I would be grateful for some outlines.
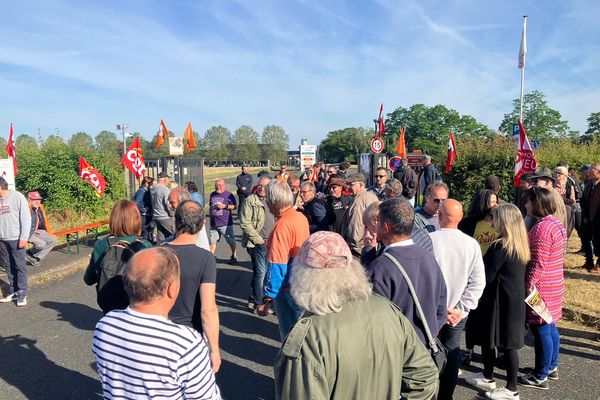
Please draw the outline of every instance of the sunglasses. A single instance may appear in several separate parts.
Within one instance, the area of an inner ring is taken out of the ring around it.
[[[388,176],[384,175],[377,175],[374,177],[379,178],[385,178]]]
[[[433,199],[434,203],[439,204],[445,201],[447,199]]]

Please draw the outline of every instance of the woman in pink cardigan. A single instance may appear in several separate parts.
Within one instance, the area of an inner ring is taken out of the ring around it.
[[[552,215],[556,212],[555,198],[546,188],[533,188],[528,191],[525,207],[528,215],[538,219],[529,234],[531,257],[526,269],[525,284],[528,293],[536,286],[552,317],[552,323],[547,323],[530,309],[527,310],[527,321],[534,336],[535,350],[535,367],[529,374],[519,378],[519,384],[545,390],[548,389],[548,379],[558,379],[558,368],[560,339],[555,323],[562,318],[562,305],[564,298],[564,279],[563,270],[564,254],[567,242],[567,236],[566,229],[557,218]]]

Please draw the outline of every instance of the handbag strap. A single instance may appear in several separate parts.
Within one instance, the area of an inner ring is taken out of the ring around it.
[[[397,259],[390,254],[384,251],[383,255],[387,258],[396,266],[403,276],[408,287],[414,303],[417,309],[418,315],[424,327],[424,328],[430,348],[434,351],[434,353],[439,351],[437,343],[435,339],[432,335],[430,330],[428,324],[414,288],[411,280],[406,272]]]

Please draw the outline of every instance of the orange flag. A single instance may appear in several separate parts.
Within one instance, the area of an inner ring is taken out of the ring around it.
[[[405,129],[403,126],[400,130],[399,141],[398,139],[397,150],[398,156],[402,158],[406,158],[407,156],[405,141]]]
[[[158,148],[162,146],[169,134],[169,131],[166,126],[165,122],[161,119],[160,122],[158,134],[155,145],[155,148]]]
[[[184,133],[184,137],[187,141],[185,152],[190,152],[194,150],[197,147],[191,123],[190,121]]]

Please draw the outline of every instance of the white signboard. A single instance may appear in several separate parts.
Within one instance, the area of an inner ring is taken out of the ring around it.
[[[15,190],[15,183],[14,170],[13,161],[10,157],[6,159],[0,159],[0,174],[7,182],[10,190]]]
[[[183,155],[184,148],[184,144],[183,137],[169,137],[169,154],[173,156],[178,155]]]
[[[300,145],[300,164],[302,169],[311,168],[316,162],[316,157],[317,145]]]

